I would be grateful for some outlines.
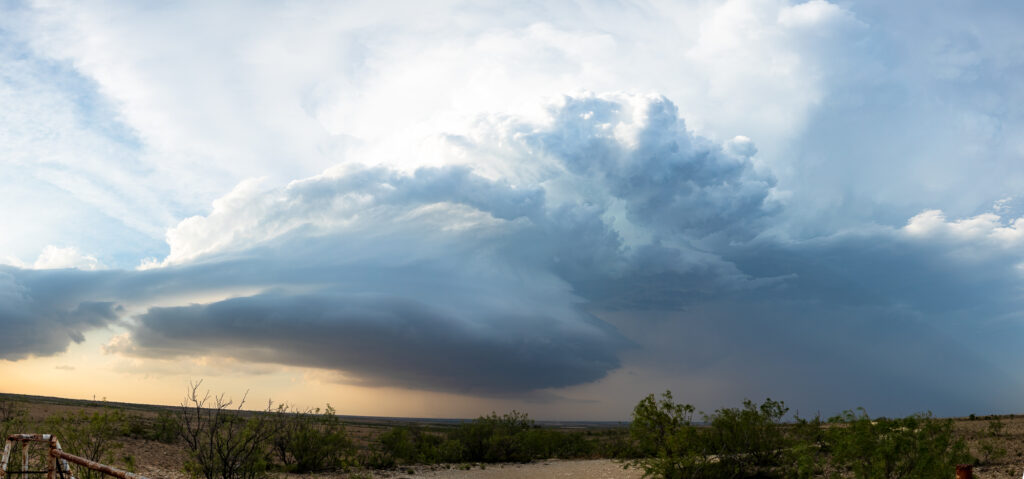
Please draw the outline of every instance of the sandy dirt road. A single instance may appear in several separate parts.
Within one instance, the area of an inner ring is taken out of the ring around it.
[[[469,470],[449,469],[414,469],[414,474],[409,474],[405,471],[392,471],[375,477],[393,479],[406,478],[410,479],[423,478],[454,479],[551,479],[559,478],[624,479],[640,479],[642,475],[637,469],[624,470],[621,464],[608,460],[551,460],[526,464],[505,464],[489,465],[483,469],[476,467]]]

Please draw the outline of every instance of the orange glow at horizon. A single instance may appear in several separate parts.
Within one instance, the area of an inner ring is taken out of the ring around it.
[[[0,361],[0,375],[5,378],[1,391],[7,393],[160,405],[180,405],[190,381],[203,380],[201,388],[237,401],[246,398],[245,409],[263,409],[270,400],[303,409],[332,405],[340,415],[366,416],[442,418],[472,418],[492,412],[525,411],[534,419],[579,420],[621,420],[628,416],[629,408],[613,407],[614,414],[608,414],[609,405],[599,402],[566,400],[565,391],[559,390],[555,400],[487,398],[450,393],[355,385],[338,382],[339,375],[333,371],[287,366],[247,363],[228,358],[207,357],[171,359],[136,358],[103,351],[102,345],[108,343],[119,331],[90,332],[82,343],[71,345],[67,351],[50,357],[32,357],[15,361]],[[593,385],[586,385],[577,395],[582,398],[592,394]]]

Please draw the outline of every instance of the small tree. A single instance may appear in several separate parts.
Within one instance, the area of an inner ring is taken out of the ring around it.
[[[768,398],[759,407],[748,399],[743,401],[743,408],[725,408],[717,410],[714,415],[704,419],[711,425],[705,436],[709,448],[717,453],[718,461],[716,467],[725,470],[722,475],[739,477],[755,475],[771,475],[778,472],[784,452],[788,445],[783,429],[779,427],[781,420],[788,410],[782,401],[774,401]]]
[[[971,461],[965,443],[953,434],[953,421],[949,419],[942,420],[933,418],[931,414],[915,414],[902,419],[879,418],[871,420],[863,408],[856,411],[847,411],[829,420],[834,426],[828,429],[828,441],[832,451],[832,460],[835,465],[850,472],[857,479],[888,479],[946,477],[956,464]]]
[[[675,403],[671,391],[666,391],[659,400],[652,393],[640,401],[634,409],[630,429],[630,434],[636,445],[639,458],[628,462],[626,467],[636,467],[644,471],[644,477],[657,477],[670,479],[693,478],[705,477],[714,461],[692,422],[695,409],[692,405]]]
[[[179,417],[183,441],[189,454],[185,469],[190,476],[208,479],[252,479],[265,476],[267,467],[267,443],[273,431],[267,417],[270,412],[270,403],[263,413],[244,412],[245,395],[236,408],[231,408],[233,401],[225,398],[224,394],[214,397],[207,391],[201,395],[199,391],[202,381],[190,383],[185,399],[181,404]]]

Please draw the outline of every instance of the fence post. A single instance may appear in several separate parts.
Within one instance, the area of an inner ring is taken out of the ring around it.
[[[47,475],[47,479],[56,479],[56,474],[57,458],[52,453],[52,451],[56,449],[56,436],[51,434],[49,442],[49,446],[51,453],[48,456]]]
[[[11,450],[11,446],[12,442],[9,438],[5,438],[5,444],[3,452],[0,458],[0,479],[5,478]]]
[[[966,464],[960,464],[956,466],[956,479],[973,479],[972,465]]]
[[[22,445],[22,465],[21,476],[29,472],[29,460],[28,447],[31,442],[42,442],[49,443],[49,458],[46,471],[48,479],[56,479],[57,474],[66,479],[75,479],[70,467],[71,462],[83,466],[88,469],[99,472],[104,475],[120,479],[147,479],[146,477],[63,452],[58,439],[54,435],[46,434],[11,434],[6,440],[3,454],[0,458],[0,479],[6,479],[11,475],[7,470],[13,445],[16,441]],[[40,473],[44,471],[34,471]]]

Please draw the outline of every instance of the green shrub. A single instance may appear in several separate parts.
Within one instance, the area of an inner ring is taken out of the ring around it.
[[[971,461],[963,440],[956,437],[953,432],[953,421],[949,419],[935,419],[930,414],[915,414],[902,419],[879,418],[872,421],[862,408],[856,411],[847,411],[829,420],[833,427],[828,427],[827,436],[834,465],[858,479],[933,478],[950,476],[956,464]]]
[[[774,401],[768,398],[759,407],[749,400],[744,400],[742,408],[725,408],[717,410],[714,415],[704,417],[710,426],[703,434],[704,449],[713,451],[717,458],[714,468],[719,470],[718,474],[723,477],[776,476],[783,465],[784,453],[791,444],[780,425],[782,418],[788,410],[782,401]]]
[[[394,427],[380,436],[378,439],[383,453],[388,455],[394,459],[394,461],[407,464],[416,462],[420,452],[420,447],[409,428],[403,427]]]
[[[631,438],[628,430],[624,431],[619,431],[615,430],[603,434],[594,440],[595,455],[598,457],[624,460],[640,458],[641,455]]]
[[[987,429],[988,434],[992,437],[998,437],[1002,435],[1005,429],[1005,424],[997,417],[988,422]]]
[[[472,422],[461,424],[449,435],[450,439],[459,441],[465,448],[464,460],[479,462],[526,462],[532,459],[530,452],[527,448],[522,434],[534,427],[534,422],[528,418],[527,414],[514,411],[500,416],[493,412],[487,416],[482,416]]]
[[[394,468],[397,464],[395,457],[385,452],[372,450],[360,454],[359,459],[359,463],[364,466],[371,469],[389,469]]]
[[[181,432],[181,426],[177,416],[174,412],[163,410],[158,412],[155,418],[146,417],[139,415],[131,415],[127,417],[126,434],[131,437],[161,442],[168,444],[174,443],[179,439]]]
[[[792,425],[783,425],[782,420],[788,410],[783,402],[767,399],[759,405],[747,399],[740,408],[722,408],[709,415],[703,415],[705,425],[699,427],[692,422],[696,410],[692,405],[676,403],[668,390],[658,400],[653,394],[642,399],[634,409],[630,431],[636,456],[625,465],[641,469],[646,477],[671,478],[731,478],[812,477],[821,472],[821,420],[816,418],[813,422],[801,420]]]
[[[1000,446],[999,437],[1004,434],[1005,426],[998,417],[988,422],[987,426],[986,435],[979,440],[978,445],[981,456],[976,462],[980,464],[992,464],[997,462],[1004,458],[1007,453],[1006,449]]]
[[[27,432],[24,429],[26,426],[28,415],[26,410],[20,402],[5,399],[0,401],[0,437],[5,439],[10,434]]]
[[[789,438],[790,445],[783,453],[781,473],[785,477],[791,477],[801,479],[808,479],[814,477],[821,477],[827,468],[829,450],[826,441],[826,432],[822,421],[819,415],[810,420],[798,417],[795,418],[795,422],[783,428]]]
[[[379,440],[381,451],[394,459],[397,463],[408,464],[429,464],[462,462],[465,452],[465,448],[459,440],[448,438],[439,433],[432,432],[416,426],[401,426],[393,428],[381,436]]]
[[[590,457],[599,449],[595,440],[589,439],[580,432],[565,432],[551,429],[535,428],[520,433],[523,449],[531,459],[552,458],[552,457],[565,459],[574,458]]]
[[[346,466],[354,450],[352,441],[348,438],[345,429],[336,416],[334,408],[328,404],[322,414],[320,409],[289,412],[287,405],[279,406],[275,414],[274,423],[274,432],[271,438],[271,448],[277,458],[287,471],[301,473],[331,470]]]
[[[605,449],[600,440],[577,432],[566,432],[538,427],[525,413],[514,411],[501,415],[493,412],[470,422],[461,424],[445,432],[414,426],[397,426],[379,436],[375,451],[363,457],[363,464],[369,467],[392,467],[398,464],[428,464],[470,462],[483,463],[506,462],[527,462],[538,459],[592,457]],[[616,450],[626,449],[619,443],[614,443]],[[621,433],[618,439],[622,441]]]
[[[149,436],[145,438],[163,443],[170,444],[177,442],[182,433],[181,424],[178,417],[174,412],[168,411],[160,411],[152,424]]]
[[[675,403],[669,391],[659,400],[650,394],[635,407],[630,431],[637,451],[642,456],[627,463],[627,467],[640,467],[646,477],[673,478],[771,478],[852,477],[858,479],[932,478],[950,476],[956,464],[971,461],[964,442],[953,434],[953,421],[935,419],[929,414],[919,414],[900,419],[870,419],[862,409],[857,413],[848,410],[825,424],[817,417],[810,421],[798,418],[791,425],[780,422],[788,410],[783,403],[767,399],[759,406],[747,399],[742,408],[717,410],[712,416],[705,416],[707,427],[696,427],[692,422],[693,406]],[[993,424],[989,430],[990,435],[1000,434],[1002,427]]]
[[[0,401],[0,438],[6,439],[8,435],[28,432],[28,413],[21,402],[5,399]],[[8,470],[15,471],[22,469],[22,455],[19,449],[28,445],[24,443],[14,443],[9,457]],[[36,469],[35,463],[45,464],[48,459],[37,451],[35,455],[30,452],[28,469]]]
[[[458,439],[445,439],[437,448],[437,462],[448,463],[454,463],[461,462],[465,456],[465,447]]]
[[[630,433],[640,457],[627,463],[625,467],[636,467],[642,470],[645,477],[655,477],[672,479],[708,477],[714,462],[704,441],[692,421],[696,409],[690,404],[675,403],[671,391],[666,391],[659,400],[652,393],[638,403],[633,412]]]

